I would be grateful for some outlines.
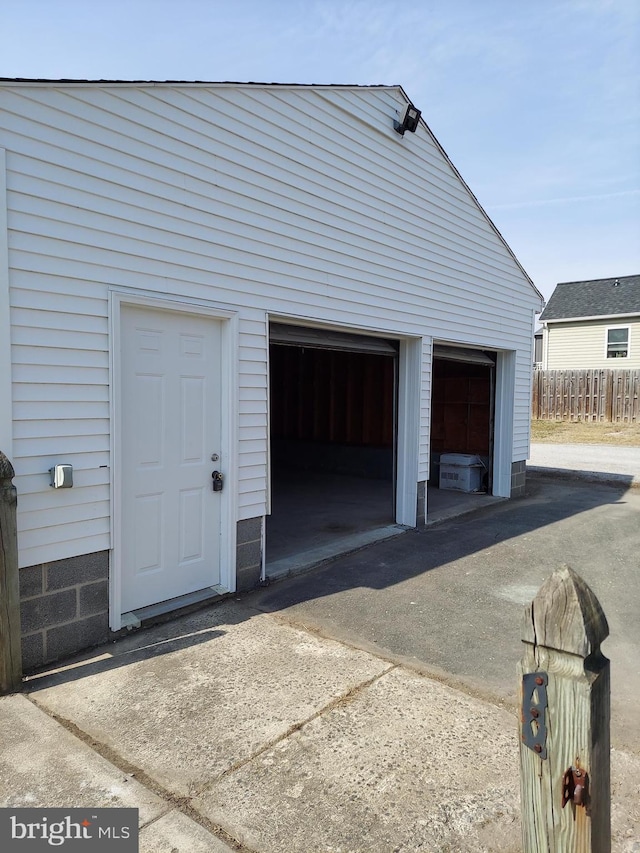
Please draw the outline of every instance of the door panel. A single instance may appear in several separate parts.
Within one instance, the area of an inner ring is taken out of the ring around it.
[[[122,316],[121,392],[122,426],[122,554],[122,607],[123,613],[220,583],[220,494],[212,492],[212,453],[220,453],[220,413],[221,405],[220,362],[220,321],[190,314],[123,305]]]

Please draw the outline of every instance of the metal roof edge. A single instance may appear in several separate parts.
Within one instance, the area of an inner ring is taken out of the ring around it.
[[[167,79],[167,80],[118,79],[44,78],[0,77],[0,83],[8,83],[20,85],[43,85],[93,86],[104,85],[133,86],[170,86],[175,85],[187,87],[204,86],[224,88],[230,87],[239,88],[245,87],[260,88],[287,88],[296,89],[300,88],[319,89],[383,89],[400,91],[406,98],[406,94],[399,84],[357,84],[309,83],[290,83],[247,81],[219,81]]]
[[[599,320],[616,319],[631,318],[636,317],[640,319],[640,312],[636,311],[636,312],[617,314],[608,314],[581,316],[571,317],[551,318],[539,321],[544,325],[551,323],[562,323],[588,321]]]
[[[619,281],[627,279],[639,278],[640,276],[637,272],[633,274],[621,275],[618,276],[614,275],[595,279],[581,280],[575,280],[559,282],[555,285],[557,286],[601,283],[618,280]]]

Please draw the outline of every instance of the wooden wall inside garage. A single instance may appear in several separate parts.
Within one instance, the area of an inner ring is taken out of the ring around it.
[[[490,455],[491,407],[491,366],[437,359],[433,363],[432,420],[431,448],[433,452],[443,453],[450,452]]]
[[[394,391],[395,361],[393,357],[375,354],[274,345],[270,346],[271,438],[375,447],[393,447]]]

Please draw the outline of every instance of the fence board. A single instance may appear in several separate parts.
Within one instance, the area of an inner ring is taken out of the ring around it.
[[[532,402],[532,418],[542,420],[598,421],[604,422],[623,423],[640,422],[640,369],[540,370],[536,368],[533,379]]]

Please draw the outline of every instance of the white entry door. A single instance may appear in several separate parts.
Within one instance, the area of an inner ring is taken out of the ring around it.
[[[212,471],[221,466],[211,456],[220,453],[221,395],[220,368],[221,340],[220,321],[193,314],[122,305],[121,344],[121,410],[122,484],[121,553],[122,613],[215,585],[220,583],[220,492],[213,492]]]

